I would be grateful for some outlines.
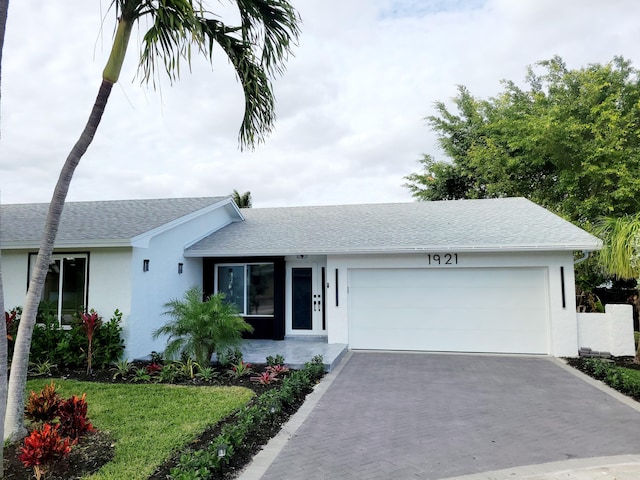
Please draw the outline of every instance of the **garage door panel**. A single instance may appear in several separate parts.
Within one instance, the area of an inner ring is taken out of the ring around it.
[[[474,269],[366,269],[349,271],[349,342],[352,348],[492,352],[547,353],[547,310],[545,269],[521,269],[480,268]]]

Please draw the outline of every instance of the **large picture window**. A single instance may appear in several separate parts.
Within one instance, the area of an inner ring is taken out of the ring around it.
[[[48,307],[55,311],[60,325],[70,325],[74,314],[82,312],[86,308],[87,296],[87,278],[88,254],[71,254],[69,255],[52,255],[49,266],[43,290],[42,301],[46,302]],[[35,264],[37,254],[31,254],[29,263],[32,268]]]
[[[274,312],[274,263],[266,263],[262,264],[216,264],[216,292],[224,293],[227,301],[236,305],[242,315],[249,316],[273,316]]]

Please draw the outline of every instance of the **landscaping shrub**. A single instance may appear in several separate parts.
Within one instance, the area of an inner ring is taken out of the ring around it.
[[[29,420],[35,422],[51,422],[58,414],[58,410],[61,400],[58,394],[57,394],[55,385],[52,381],[50,384],[44,387],[42,391],[38,393],[31,391],[25,406],[25,417]]]
[[[235,454],[246,448],[246,440],[277,420],[279,412],[293,404],[304,397],[324,374],[324,366],[321,356],[315,356],[312,361],[306,363],[303,369],[291,372],[283,381],[279,389],[271,390],[259,396],[256,400],[239,410],[233,417],[234,421],[224,425],[219,434],[208,447],[200,450],[191,450],[181,455],[177,466],[170,470],[170,478],[174,480],[203,480],[218,477],[222,469],[231,462]],[[225,450],[224,456],[218,455],[218,448],[223,446]]]
[[[203,301],[203,291],[197,287],[193,287],[186,291],[183,300],[175,299],[165,304],[166,311],[164,313],[173,319],[153,332],[153,337],[168,336],[168,341],[164,354],[165,358],[172,359],[184,353],[195,360],[198,364],[204,367],[210,364],[213,353],[221,352],[230,347],[237,347],[241,340],[243,332],[250,332],[254,329],[239,315],[236,307],[232,304],[225,302],[223,294],[216,294]]]
[[[89,421],[87,415],[87,411],[86,394],[85,393],[80,397],[74,395],[68,399],[60,402],[58,409],[58,414],[60,425],[61,434],[70,438],[75,441],[81,436],[86,433],[94,430],[92,425]]]
[[[595,358],[587,358],[582,361],[581,367],[583,371],[593,377],[602,381],[608,385],[624,394],[631,396],[640,401],[640,371],[618,366],[610,362]]]
[[[88,353],[87,332],[83,326],[79,316],[74,319],[70,329],[60,328],[55,311],[48,311],[45,303],[43,301],[38,316],[38,323],[35,327],[31,345],[30,358],[34,364],[43,364],[47,362],[52,365],[56,365],[61,368],[79,368],[88,364]],[[122,313],[116,309],[111,319],[107,322],[103,322],[92,332],[92,366],[99,368],[104,368],[118,361],[124,350],[124,342],[122,338]]]
[[[26,468],[33,468],[36,480],[40,480],[46,472],[47,467],[70,453],[73,442],[68,438],[64,438],[59,432],[59,423],[54,426],[46,422],[41,429],[34,430],[25,440],[19,458]]]

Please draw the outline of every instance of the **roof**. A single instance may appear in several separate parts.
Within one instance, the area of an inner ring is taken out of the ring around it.
[[[244,221],[228,225],[191,246],[186,252],[186,256],[254,256],[331,254],[350,253],[399,253],[421,251],[556,251],[595,250],[601,248],[600,240],[560,217],[524,198],[493,199],[403,203],[252,209],[243,210]]]
[[[56,240],[56,248],[86,246],[130,246],[135,238],[169,225],[204,209],[214,208],[225,203],[233,205],[229,197],[200,197],[192,198],[152,199],[81,202],[66,202]],[[36,204],[9,204],[0,206],[0,245],[4,248],[30,248],[39,246],[49,205],[47,202]]]

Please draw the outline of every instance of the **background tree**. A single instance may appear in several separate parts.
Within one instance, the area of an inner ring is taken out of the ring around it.
[[[273,94],[270,79],[275,73],[282,73],[284,63],[299,32],[297,13],[286,0],[234,0],[239,12],[240,24],[231,26],[223,23],[218,16],[208,10],[204,0],[113,0],[110,7],[117,17],[117,27],[111,51],[95,103],[83,132],[64,163],[49,206],[43,237],[30,281],[15,346],[8,389],[8,401],[5,419],[5,438],[17,439],[25,435],[23,413],[30,344],[39,303],[65,200],[74,171],[92,141],[106,106],[112,87],[118,80],[134,24],[149,26],[143,36],[139,70],[144,81],[154,80],[158,71],[163,68],[171,81],[178,79],[182,60],[189,64],[192,50],[199,53],[212,62],[215,47],[219,46],[235,69],[244,93],[245,111],[239,134],[240,148],[252,147],[271,131],[275,119]],[[147,22],[138,23],[143,17]]]
[[[605,272],[620,279],[631,279],[638,280],[640,276],[640,212],[638,214],[615,218],[605,218],[596,224],[595,232],[603,241],[603,249],[599,252],[598,261]],[[640,343],[633,361],[640,364]],[[632,308],[639,308],[637,296]]]
[[[440,145],[449,161],[436,161],[426,154],[421,161],[423,171],[406,176],[406,186],[421,200],[523,196],[587,228],[601,216],[618,216],[640,212],[640,137],[637,133],[640,126],[640,83],[638,71],[627,61],[618,56],[605,65],[595,64],[570,71],[559,56],[528,68],[525,89],[510,81],[503,82],[504,91],[494,98],[476,99],[465,87],[459,86],[452,111],[442,102],[435,103],[437,114],[427,118],[428,123],[437,134]]]
[[[225,302],[223,294],[216,294],[203,301],[203,291],[197,287],[193,287],[186,292],[182,300],[173,300],[165,304],[166,314],[173,319],[153,332],[153,337],[157,338],[164,335],[168,336],[168,343],[163,355],[167,358],[174,359],[184,353],[197,361],[201,368],[209,366],[213,353],[220,353],[228,348],[237,346],[241,340],[243,332],[249,332],[254,330],[239,314],[235,305]]]
[[[0,419],[4,418],[6,410],[7,388],[7,374],[8,352],[6,323],[0,319],[0,415]],[[8,13],[9,0],[0,0],[0,86],[2,75],[2,58]],[[5,310],[1,263],[1,251],[0,253],[0,315],[4,316]],[[4,424],[0,421],[0,438],[4,438]],[[0,450],[0,466],[3,462],[3,452]],[[0,472],[0,478],[3,478],[3,472]]]
[[[251,208],[252,206],[251,194],[249,190],[243,194],[240,194],[237,190],[233,189],[232,198],[236,204],[240,208]]]

